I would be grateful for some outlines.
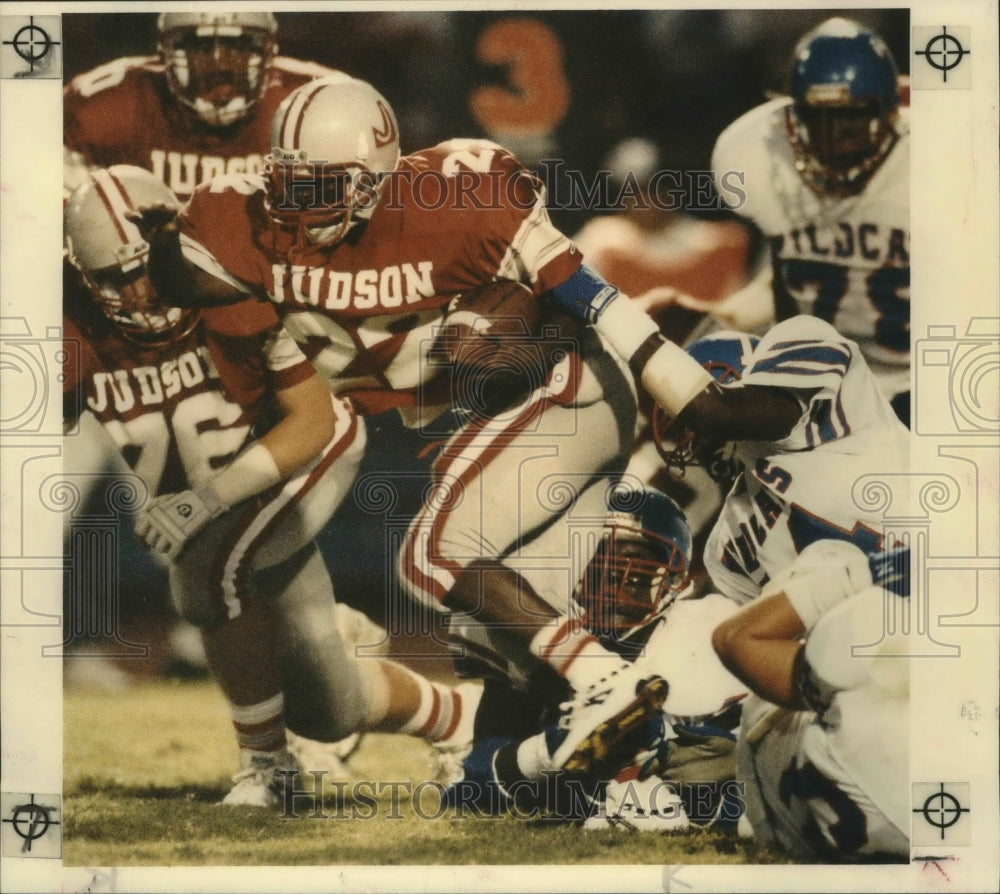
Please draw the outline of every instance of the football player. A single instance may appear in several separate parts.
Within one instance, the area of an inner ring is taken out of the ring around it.
[[[712,164],[721,194],[734,200],[733,210],[756,225],[770,241],[773,269],[763,274],[771,277],[778,320],[802,312],[816,315],[859,344],[883,392],[905,424],[909,422],[910,307],[909,152],[908,108],[901,106],[898,67],[882,38],[856,22],[834,17],[804,36],[794,51],[789,96],[771,100],[740,117],[717,138]]]
[[[570,798],[573,783],[548,774],[542,757],[552,724],[557,723],[559,702],[573,695],[548,666],[505,649],[504,633],[476,623],[474,619],[453,616],[454,644],[463,656],[455,661],[460,673],[484,677],[485,691],[476,717],[475,746],[464,763],[464,771],[444,797],[451,806],[491,810],[536,808],[566,819],[587,819],[587,828],[606,827],[608,823],[653,830],[685,827],[691,820],[709,822],[719,812],[723,784],[734,776],[734,735],[745,687],[724,668],[710,647],[713,628],[738,610],[731,601],[716,593],[695,598],[689,576],[692,542],[684,516],[674,501],[656,490],[624,482],[611,493],[600,543],[574,594],[586,628],[606,646],[667,680],[671,688],[664,704],[666,738],[653,753],[645,754],[642,768],[634,764],[610,779],[575,779],[583,798]]]
[[[541,183],[498,144],[456,139],[401,157],[396,119],[389,103],[369,83],[322,78],[297,89],[278,109],[272,125],[272,148],[263,177],[229,175],[196,190],[178,223],[171,208],[147,208],[136,218],[155,245],[150,267],[158,283],[179,301],[232,302],[250,295],[269,301],[335,393],[349,398],[363,415],[398,408],[411,423],[448,440],[435,460],[432,486],[400,549],[400,577],[411,594],[434,608],[478,613],[485,622],[508,625],[518,646],[553,666],[578,692],[605,695],[577,700],[551,758],[555,767],[587,762],[663,701],[663,680],[644,681],[578,623],[569,599],[578,568],[588,560],[604,510],[605,491],[625,467],[631,447],[636,413],[634,383],[595,332],[566,322],[558,342],[527,332],[531,346],[520,393],[510,393],[498,411],[490,389],[471,395],[434,358],[434,345],[447,315],[462,312],[462,295],[495,281],[523,282],[538,297],[578,280],[581,255],[548,218]],[[571,523],[571,511],[597,526],[590,532]],[[474,406],[486,396],[494,411]]]
[[[762,339],[735,332],[719,332],[696,341],[687,352],[714,382],[676,418],[657,414],[656,432],[667,467],[679,476],[691,464],[701,464],[715,479],[732,483],[706,544],[703,562],[717,590],[740,603],[748,602],[806,546],[819,539],[851,540],[867,552],[882,549],[882,508],[852,494],[857,482],[871,473],[899,474],[908,470],[908,432],[881,393],[858,346],[816,317],[801,315],[775,325]]]
[[[278,55],[276,18],[268,12],[167,12],[157,18],[158,53],[118,58],[73,78],[64,91],[65,194],[85,178],[89,167],[128,164],[151,170],[181,199],[186,199],[198,183],[224,173],[261,170],[270,145],[269,126],[274,110],[293,89],[316,77],[333,75],[333,69]],[[90,470],[110,471],[118,465],[102,456],[95,443],[90,450]],[[204,669],[202,655],[176,653],[174,661],[195,671]],[[180,621],[171,620],[170,648],[192,628]],[[89,425],[84,426],[82,437],[94,436]],[[341,605],[340,617],[347,617],[347,605]]]
[[[219,174],[261,171],[268,150],[270,121],[276,107],[291,91],[311,79],[335,74],[330,68],[277,55],[277,21],[270,12],[201,13],[172,12],[158,15],[158,54],[119,58],[75,77],[64,90],[65,183],[68,192],[85,176],[87,167],[129,164],[152,170],[183,201],[197,184]]]
[[[162,306],[146,272],[148,245],[127,217],[132,209],[147,203],[177,203],[167,187],[150,172],[130,165],[94,170],[70,197],[65,218],[67,254],[80,275],[79,288],[66,299],[65,337],[78,343],[81,364],[66,367],[67,407],[92,413],[145,487],[149,498],[137,516],[136,530],[143,544],[169,560],[170,592],[181,615],[201,629],[210,666],[228,701],[240,751],[240,769],[223,804],[279,804],[283,769],[297,768],[286,748],[286,727],[310,740],[337,741],[362,728],[401,732],[450,746],[463,737],[469,738],[479,689],[471,684],[456,689],[429,681],[391,660],[350,658],[342,642],[329,574],[313,539],[350,486],[364,447],[364,427],[347,400],[332,395],[268,306],[255,303],[203,311]]]
[[[722,623],[713,634],[713,643],[724,664],[756,693],[745,704],[737,755],[737,774],[744,787],[747,821],[756,844],[784,848],[797,858],[817,861],[909,861],[910,798],[908,764],[908,715],[909,669],[904,631],[913,629],[909,611],[909,549],[900,548],[870,559],[854,545],[843,541],[819,541],[806,548],[784,572],[771,581],[759,599]]]

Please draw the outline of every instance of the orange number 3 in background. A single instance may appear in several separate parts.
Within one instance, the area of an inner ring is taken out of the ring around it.
[[[498,21],[481,34],[476,47],[476,58],[481,64],[507,66],[508,86],[484,86],[472,92],[470,103],[473,114],[484,129],[493,134],[524,135],[549,132],[563,120],[570,102],[570,90],[563,64],[563,52],[560,39],[548,25],[532,18],[511,18]]]

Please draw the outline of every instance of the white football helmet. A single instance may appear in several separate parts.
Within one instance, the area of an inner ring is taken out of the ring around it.
[[[400,156],[398,124],[390,104],[369,83],[340,74],[318,79],[299,87],[284,100],[276,112],[271,127],[272,152],[266,159],[267,209],[273,221],[279,226],[296,229],[301,245],[324,246],[339,242],[358,221],[371,218],[387,178],[396,169]]]
[[[158,19],[159,40],[158,49],[164,64],[170,90],[182,107],[208,126],[224,127],[246,118],[264,91],[268,66],[277,51],[277,22],[272,14],[263,12],[189,13],[162,13]]]
[[[71,195],[65,207],[64,227],[68,259],[80,272],[98,307],[125,336],[147,344],[167,343],[189,333],[198,319],[198,310],[162,307],[147,274],[148,244],[126,215],[142,207],[157,204],[180,205],[171,190],[151,172],[133,166],[119,165],[93,171]]]

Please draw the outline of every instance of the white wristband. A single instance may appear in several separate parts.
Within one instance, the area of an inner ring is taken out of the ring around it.
[[[653,398],[670,415],[675,417],[699,394],[714,381],[711,374],[681,348],[672,342],[664,341],[648,360],[641,372],[642,383]]]
[[[262,444],[254,444],[240,455],[227,467],[203,487],[225,507],[229,508],[281,482],[283,478],[270,452]]]
[[[640,374],[642,382],[650,394],[670,415],[675,416],[698,394],[713,382],[711,375],[695,360],[674,343],[664,340],[643,367]],[[655,321],[644,311],[621,294],[611,301],[604,309],[594,325],[623,359],[629,362],[640,347],[659,331]]]
[[[607,340],[623,360],[629,361],[641,345],[651,336],[658,332],[658,328],[654,320],[643,310],[623,294],[619,294],[603,308],[593,327]]]

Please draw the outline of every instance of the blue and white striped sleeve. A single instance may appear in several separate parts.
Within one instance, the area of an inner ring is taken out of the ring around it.
[[[826,323],[818,318],[801,316],[783,322],[775,326],[762,338],[742,379],[743,384],[779,388],[796,392],[808,410],[788,438],[781,442],[791,449],[809,449],[822,443],[845,437],[852,431],[842,401],[842,386],[855,361],[858,348]]]

